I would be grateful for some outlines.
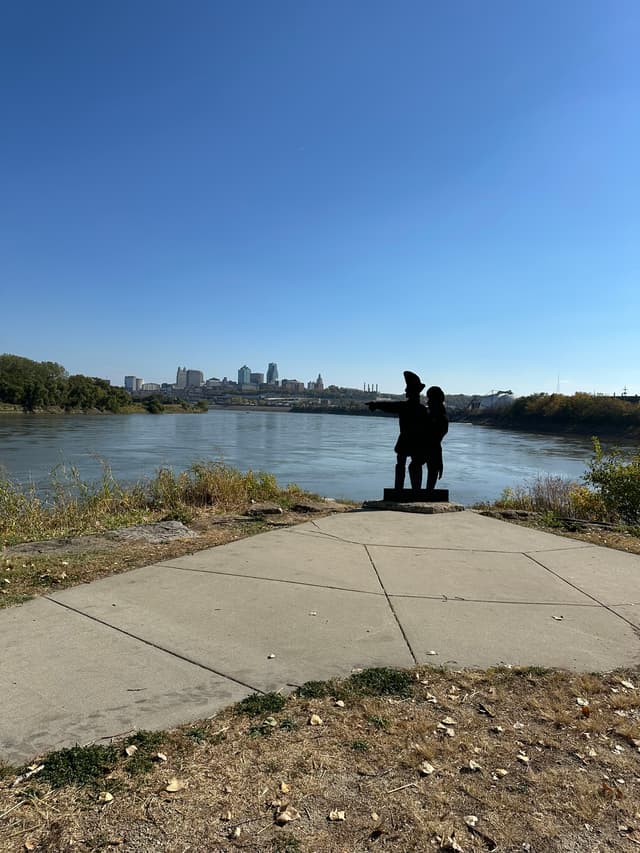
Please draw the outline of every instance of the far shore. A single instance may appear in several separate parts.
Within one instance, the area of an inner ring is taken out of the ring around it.
[[[470,416],[453,413],[449,415],[450,423],[463,423],[468,425],[508,431],[561,436],[581,436],[586,437],[597,436],[606,440],[616,440],[631,443],[640,442],[640,429],[633,427],[623,427],[613,424],[602,423],[596,424],[578,421],[562,423],[541,420],[523,421],[508,421],[488,416]],[[381,412],[371,412],[366,409],[359,409],[337,406],[329,408],[321,407],[227,404],[210,403],[208,410],[199,410],[193,405],[186,409],[179,403],[167,403],[159,414],[204,414],[215,411],[276,412],[299,414],[320,414],[377,417],[394,417]],[[37,417],[68,415],[82,415],[89,416],[109,415],[152,414],[140,403],[127,407],[116,413],[97,409],[83,410],[79,409],[67,410],[57,407],[26,412],[20,406],[0,405],[0,417],[4,415],[26,415]]]

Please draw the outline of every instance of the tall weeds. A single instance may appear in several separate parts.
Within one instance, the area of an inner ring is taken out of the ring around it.
[[[544,475],[515,488],[506,488],[496,503],[498,507],[533,511],[558,517],[569,517],[585,521],[606,522],[637,528],[640,524],[640,451],[626,455],[616,448],[604,453],[598,440],[594,438],[594,454],[583,477],[583,483],[578,483],[553,475]]]
[[[82,480],[76,468],[59,466],[51,472],[49,486],[40,493],[33,484],[23,487],[0,474],[0,545],[100,532],[124,525],[171,518],[189,521],[200,511],[221,512],[236,512],[245,510],[252,502],[271,501],[286,507],[304,494],[296,485],[279,488],[276,478],[267,473],[249,471],[244,473],[221,462],[196,462],[187,470],[177,474],[167,468],[159,469],[153,478],[130,485],[121,484],[114,477],[108,464],[104,463],[101,478],[96,482],[88,483]]]
[[[500,507],[545,513],[551,512],[561,516],[570,516],[573,509],[572,495],[578,484],[556,475],[543,475],[514,488],[506,488],[496,503]]]

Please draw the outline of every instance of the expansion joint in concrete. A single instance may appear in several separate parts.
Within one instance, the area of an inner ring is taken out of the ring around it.
[[[524,556],[531,560],[546,571],[577,591],[594,601],[598,605],[626,623],[630,626],[636,635],[640,635],[640,630],[637,625],[619,613],[610,606],[601,601],[580,587],[568,580],[558,573],[546,566],[539,560],[530,553],[522,552]]]
[[[377,568],[367,545],[363,545],[371,565],[386,599],[389,607],[410,654],[415,664],[417,665],[418,661],[407,635],[393,605],[393,603],[383,583]]]
[[[383,593],[366,590],[362,590],[312,582],[250,575],[231,572],[225,572],[195,568],[187,566],[178,566],[167,563],[163,567],[178,571],[198,573],[209,575],[213,575],[251,580],[263,581],[269,583],[275,583],[325,589],[341,592],[353,593],[359,595],[370,595],[379,596]]]
[[[86,613],[65,603],[56,600],[48,596],[42,596],[49,602],[60,607],[92,621],[120,634],[128,637],[177,659],[178,659],[257,693],[264,693],[264,691],[239,679],[217,670],[181,654],[145,639],[137,635],[111,624],[106,621]]]

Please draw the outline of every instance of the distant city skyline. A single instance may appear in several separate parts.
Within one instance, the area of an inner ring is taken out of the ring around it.
[[[356,388],[375,382],[383,392],[402,393],[405,368],[452,394],[510,388],[518,395],[540,392],[640,393],[640,238],[640,61],[640,4],[635,0],[557,0],[433,3],[417,0],[230,2],[92,3],[63,0],[56,3],[4,3],[0,36],[3,123],[0,164],[0,280],[3,322],[0,349],[119,383],[133,373],[150,381],[171,380],[177,364],[233,378],[241,365],[266,373],[265,354],[278,353],[280,376],[311,382],[321,368],[327,383]]]

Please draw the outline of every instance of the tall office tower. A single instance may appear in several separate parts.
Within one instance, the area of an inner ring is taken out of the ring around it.
[[[249,367],[244,364],[238,371],[238,385],[250,384],[251,378],[251,371]]]
[[[251,384],[260,385],[264,383],[265,378],[263,373],[253,372],[250,375],[250,380]]]
[[[185,388],[187,384],[187,371],[186,367],[178,367],[177,371],[176,380],[176,388],[181,389]]]
[[[270,362],[268,366],[267,372],[266,379],[267,384],[278,384],[278,379],[279,379],[277,363]]]
[[[134,390],[139,392],[142,388],[143,383],[144,385],[144,381],[142,378],[136,377],[135,378],[135,385]]]
[[[136,377],[132,375],[124,376],[124,386],[125,390],[131,392],[135,390],[135,381]]]
[[[202,371],[190,369],[186,371],[186,387],[201,387],[204,383],[204,375]]]
[[[320,391],[324,390],[324,383],[321,374],[318,374],[318,377],[315,384],[315,389],[316,391]]]

